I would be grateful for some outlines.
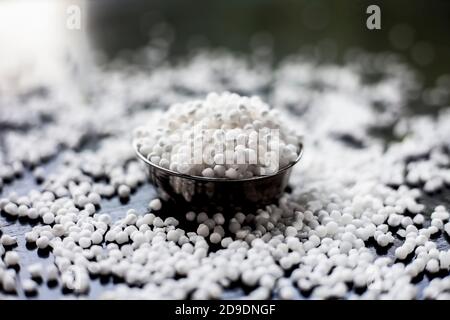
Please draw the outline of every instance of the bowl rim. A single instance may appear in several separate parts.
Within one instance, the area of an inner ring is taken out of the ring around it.
[[[133,141],[133,147],[136,154],[145,164],[156,169],[157,170],[162,171],[170,175],[191,180],[201,181],[208,182],[239,182],[252,181],[266,179],[279,175],[283,173],[297,164],[302,157],[304,149],[303,142],[299,142],[299,153],[296,159],[286,166],[274,173],[269,175],[254,176],[254,177],[238,179],[233,179],[216,177],[212,178],[210,177],[196,176],[185,174],[168,169],[155,164],[150,161],[139,151],[138,144],[136,141]]]

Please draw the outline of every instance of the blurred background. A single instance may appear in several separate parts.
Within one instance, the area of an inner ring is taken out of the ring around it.
[[[89,73],[89,67],[93,64],[104,64],[118,59],[136,64],[143,58],[138,51],[150,44],[166,50],[165,60],[177,60],[204,48],[223,49],[238,53],[256,52],[276,63],[288,55],[300,52],[321,60],[340,62],[350,50],[364,50],[370,52],[392,52],[398,54],[419,70],[425,83],[433,82],[437,76],[450,72],[450,2],[445,0],[348,1],[336,0],[231,0],[225,1],[143,0],[1,0],[0,8],[0,90],[10,90],[15,87],[25,86],[34,73],[45,73],[44,81],[65,81],[68,73],[86,77]],[[381,7],[381,30],[368,30],[366,26],[367,8],[371,3]],[[80,29],[67,28],[67,19],[72,16],[68,9],[72,4],[80,8],[81,20]]]
[[[199,47],[227,48],[234,51],[247,53],[262,43],[271,45],[275,61],[300,50],[322,57],[339,61],[349,48],[358,48],[373,52],[392,51],[400,54],[431,77],[448,72],[450,67],[450,2],[443,0],[348,1],[336,0],[246,0],[210,1],[156,0],[152,1],[136,0],[89,0],[89,32],[96,46],[110,58],[121,54],[126,56],[130,51],[143,46],[156,34],[165,32],[167,40],[171,42],[170,57],[180,57]],[[380,5],[382,18],[381,30],[367,30],[366,25],[366,8],[372,4]]]

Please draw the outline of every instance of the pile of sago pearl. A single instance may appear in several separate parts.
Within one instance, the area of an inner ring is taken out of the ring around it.
[[[134,133],[135,142],[140,153],[153,163],[161,167],[184,174],[198,176],[233,179],[249,178],[256,176],[273,174],[296,160],[298,156],[301,139],[300,135],[283,122],[278,111],[271,108],[258,97],[247,97],[232,93],[226,92],[221,94],[213,93],[208,94],[206,99],[174,104],[162,115],[158,127],[146,126],[137,128]]]

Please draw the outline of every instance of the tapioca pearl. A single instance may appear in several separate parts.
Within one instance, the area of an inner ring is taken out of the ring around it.
[[[204,222],[208,219],[208,215],[204,212],[201,212],[197,215],[196,220],[198,224],[199,222],[199,224]]]
[[[215,224],[219,225],[223,225],[225,223],[225,219],[222,213],[217,213],[213,215],[213,219],[215,223]]]
[[[12,266],[16,266],[19,264],[20,258],[18,253],[14,251],[7,251],[4,256],[3,259],[4,262],[6,266],[10,267]]]
[[[3,234],[0,238],[0,244],[4,246],[12,246],[17,244],[17,238],[15,237],[13,237],[7,234]]]
[[[210,178],[213,178],[215,175],[215,173],[213,169],[211,168],[205,168],[202,172],[202,176]]]
[[[18,216],[19,212],[18,206],[15,203],[11,202],[10,202],[5,205],[3,210],[8,214],[11,216]]]
[[[131,190],[129,186],[125,185],[120,185],[118,188],[118,194],[120,198],[128,198],[130,196]]]
[[[37,291],[38,287],[38,285],[34,280],[30,279],[26,279],[22,281],[22,287],[25,293],[30,294],[34,293]]]
[[[83,248],[89,248],[91,246],[92,242],[90,238],[88,237],[81,237],[78,242],[79,242],[79,245]]]
[[[439,263],[437,259],[433,258],[429,260],[426,265],[426,270],[431,273],[435,273],[439,271]]]
[[[413,219],[413,223],[417,225],[423,225],[423,224],[425,220],[424,216],[423,215],[419,213],[420,214],[415,215]]]
[[[23,204],[21,204],[18,208],[18,216],[20,217],[24,217],[28,216],[28,210],[29,210],[27,206]]]
[[[221,234],[217,232],[214,232],[210,235],[210,239],[211,243],[215,244],[220,243],[222,239],[222,235]]]
[[[55,220],[55,216],[50,212],[46,212],[42,217],[43,222],[46,224],[52,224]]]
[[[162,204],[160,199],[156,198],[156,199],[151,200],[149,204],[149,208],[154,211],[157,211],[161,209],[162,208]]]

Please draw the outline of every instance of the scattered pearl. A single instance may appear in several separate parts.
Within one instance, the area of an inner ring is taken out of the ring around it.
[[[29,265],[27,269],[30,274],[31,277],[34,278],[42,278],[43,270],[42,264],[38,263],[34,263],[34,264]]]
[[[156,198],[156,199],[151,200],[149,204],[149,208],[154,211],[157,211],[161,209],[162,208],[162,204],[160,200],[161,199]]]
[[[198,226],[197,233],[198,235],[206,238],[209,234],[209,230],[208,226],[204,225],[206,224],[201,224]]]
[[[186,217],[185,215],[187,221],[194,221],[196,218],[196,213],[192,211],[190,211],[186,213]]]
[[[128,198],[130,195],[131,191],[129,186],[125,185],[120,185],[118,189],[118,194],[120,198]]]
[[[11,216],[18,216],[18,214],[19,214],[17,205],[15,203],[9,202],[11,203],[6,204],[4,208],[4,211]]]
[[[49,244],[49,240],[48,237],[44,236],[42,236],[37,239],[36,244],[39,249],[43,249],[47,248]]]
[[[12,246],[17,244],[17,241],[16,237],[11,237],[10,235],[6,234],[5,234],[0,237],[0,244],[2,244],[4,246]]]
[[[4,258],[3,258],[6,265],[7,266],[15,266],[19,264],[19,260],[20,260],[18,253],[13,251],[7,251],[5,254]]]
[[[25,279],[22,283],[22,287],[25,293],[33,293],[37,291],[37,287],[38,287],[37,283],[31,279]]]
[[[215,232],[214,232],[210,235],[210,239],[211,243],[216,244],[221,242],[222,238],[222,237],[219,233]]]

